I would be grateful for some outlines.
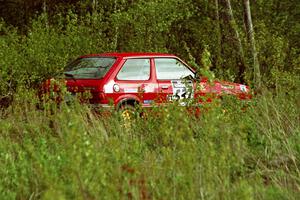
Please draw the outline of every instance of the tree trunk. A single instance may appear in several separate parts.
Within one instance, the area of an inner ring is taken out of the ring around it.
[[[47,13],[47,5],[46,0],[44,0],[43,3],[42,7],[43,13]]]
[[[93,15],[96,9],[97,1],[95,0],[91,0],[91,14]]]
[[[222,43],[221,34],[220,19],[219,8],[219,4],[218,0],[215,0],[215,16],[216,26],[217,42],[217,50],[216,67],[218,69],[220,69],[221,61],[220,62],[221,58],[221,50],[222,46],[221,48]]]
[[[244,74],[246,66],[245,60],[243,47],[242,44],[239,33],[237,28],[237,24],[234,17],[232,9],[230,0],[225,0],[225,3],[229,20],[230,25],[232,28],[235,34],[239,51],[240,60],[238,64],[239,71],[238,72],[238,77],[240,81],[240,82],[244,82]]]
[[[115,25],[115,33],[113,41],[113,46],[115,51],[119,50],[118,49],[118,44],[119,30],[119,26],[117,25]],[[117,0],[114,0],[114,6],[113,10],[114,8],[113,12],[116,13],[117,13]]]
[[[246,26],[247,36],[250,42],[251,48],[253,66],[254,76],[254,82],[256,87],[259,88],[261,87],[261,81],[260,68],[258,59],[257,54],[255,42],[254,32],[253,28],[252,19],[251,15],[250,4],[249,0],[244,0],[244,6],[245,14],[246,20],[245,18]]]

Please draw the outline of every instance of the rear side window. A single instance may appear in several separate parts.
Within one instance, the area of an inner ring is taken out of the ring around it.
[[[104,77],[105,75],[112,66],[115,63],[116,59],[112,57],[87,57],[83,58],[80,58],[71,63],[66,67],[65,74],[67,74],[71,75],[75,78],[82,79],[95,79]]]
[[[156,58],[155,61],[155,65],[156,69],[157,79],[164,80],[180,79],[186,77],[190,75],[193,77],[195,76],[193,72],[186,66],[183,63],[178,60],[174,58]]]
[[[117,79],[120,80],[149,80],[150,76],[150,60],[148,59],[127,59],[125,63],[122,67],[117,76]]]

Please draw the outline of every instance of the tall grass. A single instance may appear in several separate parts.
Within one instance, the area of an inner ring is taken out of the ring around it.
[[[224,100],[224,106],[206,105],[210,108],[203,108],[201,115],[197,117],[189,112],[185,108],[172,105],[147,111],[145,118],[137,118],[129,127],[125,125],[117,111],[108,116],[100,116],[89,109],[87,105],[78,104],[57,106],[51,103],[42,110],[36,109],[35,94],[26,90],[26,93],[20,91],[9,108],[1,112],[0,131],[0,199],[194,199],[298,199],[300,192],[299,166],[300,146],[299,109],[297,99],[286,96],[274,96],[267,94],[255,98],[245,111],[242,103],[230,98]]]
[[[0,199],[297,199],[300,195],[299,161],[300,157],[299,98],[299,75],[278,70],[273,71],[269,86],[275,86],[273,92],[264,91],[262,95],[255,97],[245,110],[245,103],[231,98],[224,98],[222,102],[218,102],[201,107],[201,116],[196,116],[185,108],[173,105],[146,110],[144,117],[137,117],[131,124],[127,125],[115,110],[109,117],[97,114],[86,105],[75,103],[71,105],[58,105],[52,102],[46,102],[42,109],[37,108],[38,101],[36,92],[31,90],[41,79],[51,77],[60,72],[69,59],[84,54],[108,51],[115,51],[118,37],[112,30],[124,30],[108,26],[101,14],[89,16],[79,19],[77,15],[71,12],[65,18],[58,15],[56,23],[50,24],[46,15],[42,15],[33,21],[26,35],[19,35],[17,31],[0,23],[0,68],[0,104],[5,101],[9,107],[4,109],[0,108]],[[148,49],[144,44],[144,37],[148,32],[126,42],[127,36],[125,31],[118,43],[126,49]],[[165,39],[168,25],[159,32],[165,37],[157,37],[156,25],[147,39],[155,37],[148,45],[153,46],[154,50],[166,50]],[[285,61],[283,57],[275,56],[272,62],[265,60],[265,66],[272,66]],[[134,30],[145,30],[141,22]],[[115,19],[121,23],[122,15],[115,15]],[[281,46],[275,49],[278,55],[281,53]],[[267,50],[274,47],[267,41]],[[181,45],[177,52],[182,51]],[[172,43],[182,45],[177,41]],[[281,90],[279,85],[285,86]]]

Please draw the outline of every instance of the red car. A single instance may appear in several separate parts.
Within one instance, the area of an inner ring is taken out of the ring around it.
[[[225,94],[235,95],[240,99],[247,99],[251,98],[248,86],[236,83],[215,81],[211,83],[205,78],[198,77],[194,69],[189,66],[179,58],[172,54],[152,53],[105,53],[101,54],[95,54],[82,56],[72,62],[66,67],[65,72],[67,90],[72,94],[80,93],[89,91],[91,94],[90,103],[96,106],[103,107],[114,107],[118,109],[138,104],[144,107],[150,107],[154,105],[166,103],[172,101],[179,101],[182,106],[186,104],[187,100],[195,100],[199,103],[206,101],[211,101],[211,97],[219,97]],[[202,96],[210,96],[203,100]]]

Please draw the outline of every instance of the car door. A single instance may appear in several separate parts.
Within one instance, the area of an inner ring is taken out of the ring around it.
[[[127,58],[117,74],[115,78],[115,83],[117,87],[118,92],[115,93],[115,103],[119,103],[121,101],[125,101],[128,99],[133,99],[138,101],[144,106],[149,106],[155,97],[157,92],[157,84],[153,76],[151,62],[150,58]]]
[[[193,71],[182,62],[176,58],[155,58],[154,60],[155,66],[156,76],[158,84],[158,93],[159,103],[163,103],[175,101],[179,101],[181,105],[185,105],[187,99],[194,98],[194,84],[192,80],[195,75]]]

